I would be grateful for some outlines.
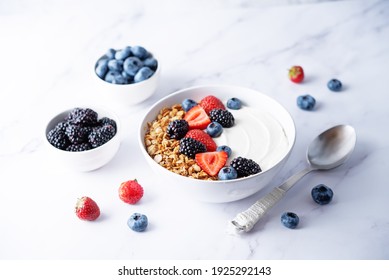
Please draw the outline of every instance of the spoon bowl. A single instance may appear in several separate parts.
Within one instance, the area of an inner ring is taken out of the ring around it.
[[[288,190],[293,187],[295,183],[308,173],[314,170],[328,170],[337,167],[346,161],[353,151],[356,143],[356,133],[353,127],[346,125],[338,125],[326,130],[315,138],[308,147],[307,152],[307,158],[309,166],[292,176],[279,186],[274,188],[271,192],[256,202],[247,210],[238,214],[231,222],[234,231],[243,232],[249,232],[259,220],[278,202],[283,198]]]

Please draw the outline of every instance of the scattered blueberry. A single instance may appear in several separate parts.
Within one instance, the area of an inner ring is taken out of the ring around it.
[[[207,126],[206,130],[207,134],[209,134],[212,138],[217,137],[221,135],[223,131],[223,127],[217,122],[212,122]]]
[[[146,215],[138,213],[135,213],[131,215],[127,222],[127,225],[133,230],[137,232],[141,232],[145,230],[147,228],[148,224],[148,220]]]
[[[240,99],[234,97],[230,99],[227,102],[227,107],[230,109],[237,110],[241,108],[242,104],[240,100]]]
[[[307,94],[307,95],[298,96],[297,101],[297,103],[298,107],[304,110],[313,110],[314,106],[315,108],[316,101],[311,95]]]
[[[236,179],[238,175],[237,176],[237,171],[232,167],[224,167],[219,171],[218,175],[218,179],[221,180],[227,180]]]
[[[130,46],[125,47],[124,49],[116,51],[115,55],[115,59],[118,60],[124,60],[129,57],[132,53],[132,50]]]
[[[134,77],[134,82],[140,82],[146,80],[151,77],[154,73],[155,72],[148,67],[142,67],[136,74]]]
[[[144,66],[146,66],[155,71],[157,69],[158,63],[156,59],[152,57],[148,57],[150,58],[146,58],[143,63],[144,63]]]
[[[127,57],[129,58],[125,59],[123,66],[125,71],[131,76],[135,76],[136,74],[140,69],[143,65],[142,61],[139,58],[135,57]]]
[[[334,91],[336,92],[340,91],[342,87],[342,83],[339,80],[335,79],[331,79],[327,84],[328,89],[332,90],[330,91]]]
[[[133,47],[132,48],[132,52],[135,57],[137,57],[142,60],[146,59],[149,55],[147,51],[144,47],[140,46],[135,46]]]
[[[282,214],[281,219],[281,223],[286,227],[291,229],[295,229],[298,226],[299,222],[299,218],[297,214],[290,212],[286,212]]]
[[[225,145],[220,145],[222,146],[218,146],[216,150],[217,151],[225,151],[227,153],[228,157],[230,157],[232,152],[231,148],[230,147]]]
[[[184,111],[186,112],[190,110],[192,108],[197,105],[197,102],[191,99],[187,98],[188,99],[184,99],[181,105],[182,105]]]
[[[311,194],[312,197],[315,202],[321,205],[324,205],[330,203],[333,197],[333,193],[332,189],[323,184],[319,184],[312,189]]]

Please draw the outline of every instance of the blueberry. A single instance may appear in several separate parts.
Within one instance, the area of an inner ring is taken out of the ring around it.
[[[133,230],[137,232],[141,232],[145,230],[147,228],[148,224],[148,220],[146,215],[138,213],[135,213],[131,215],[127,222],[127,225]]]
[[[135,75],[143,65],[142,61],[139,58],[132,56],[124,60],[124,64],[123,65],[124,71],[125,71],[131,76],[135,76]]]
[[[113,83],[113,80],[114,82],[116,76],[120,75],[120,73],[116,71],[107,71],[109,72],[105,75],[104,79],[106,82]]]
[[[227,102],[227,107],[230,109],[237,110],[241,108],[242,104],[240,100],[240,99],[234,97],[230,99]]]
[[[342,87],[342,83],[339,80],[335,79],[331,79],[327,84],[328,89],[332,90],[330,91],[336,91],[334,92],[340,91]]]
[[[155,71],[156,70],[158,66],[158,62],[155,58],[151,57],[147,58],[143,61],[144,65],[145,66],[146,66]]]
[[[134,78],[135,77],[130,75],[125,71],[123,70],[121,73],[122,76],[127,79],[128,84],[129,83],[133,82]]]
[[[148,67],[142,67],[136,74],[134,77],[134,81],[135,83],[140,82],[146,80],[151,77],[154,73],[155,72]]]
[[[228,157],[230,157],[232,152],[231,148],[230,147],[225,145],[220,145],[222,146],[218,146],[216,150],[217,151],[225,151],[227,153]]]
[[[315,202],[321,205],[324,205],[330,203],[333,197],[333,193],[332,189],[323,184],[319,184],[312,189],[311,194],[312,197]]]
[[[236,179],[238,175],[237,176],[237,171],[232,167],[224,167],[219,171],[218,175],[218,179],[221,180],[227,180]]]
[[[108,61],[108,69],[112,71],[116,71],[121,72],[123,71],[123,60],[120,60],[112,59]]]
[[[148,56],[149,58],[149,54],[148,52],[144,47],[140,46],[135,46],[133,47],[132,48],[132,54],[136,57],[137,57],[142,60],[145,60]]]
[[[124,60],[130,56],[131,56],[132,52],[132,48],[129,46],[128,46],[123,49],[116,51],[115,55],[115,59],[120,60]]]
[[[307,95],[298,96],[297,101],[297,103],[298,107],[304,110],[312,110],[314,107],[316,103],[316,101],[311,95],[307,94]]]
[[[188,99],[184,99],[181,105],[182,105],[184,111],[186,112],[190,110],[192,108],[197,105],[197,102],[191,99],[187,98]]]
[[[290,212],[286,212],[282,214],[281,219],[281,223],[286,227],[291,229],[295,229],[298,226],[299,222],[299,218],[297,214]]]
[[[104,79],[104,78],[108,71],[108,60],[106,59],[102,59],[97,62],[97,67],[96,65],[95,71],[98,77],[102,78],[100,79]]]
[[[207,126],[206,130],[207,134],[209,134],[212,138],[217,137],[221,135],[223,131],[223,127],[217,122],[212,122]]]
[[[111,48],[109,49],[108,50],[105,55],[108,59],[112,59],[116,57],[115,56],[116,50],[115,50]]]

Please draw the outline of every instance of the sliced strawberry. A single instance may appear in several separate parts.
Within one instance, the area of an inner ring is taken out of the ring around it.
[[[188,122],[190,130],[191,129],[205,129],[207,126],[211,121],[208,116],[204,109],[200,106],[196,105],[187,112],[185,114],[184,119]]]
[[[211,152],[216,151],[217,145],[210,135],[207,134],[207,133],[200,129],[193,129],[191,130],[190,130],[186,133],[185,138],[192,138],[202,143],[206,146],[207,152]]]
[[[196,162],[208,175],[213,176],[217,175],[220,170],[220,169],[224,167],[228,157],[227,153],[223,151],[219,151],[217,152],[212,152],[200,153],[196,154],[195,158]]]
[[[208,114],[214,109],[221,109],[225,110],[225,107],[221,100],[216,97],[212,95],[210,95],[205,97],[200,101],[199,105],[206,111],[207,115]]]

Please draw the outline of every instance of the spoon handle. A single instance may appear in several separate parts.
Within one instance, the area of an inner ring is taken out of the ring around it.
[[[279,186],[274,188],[272,191],[260,199],[256,202],[249,208],[243,212],[239,213],[231,222],[235,228],[239,232],[249,232],[260,219],[279,201],[283,198],[288,190],[298,181],[304,176],[311,171],[314,170],[312,167],[308,167],[298,172],[292,176]]]

